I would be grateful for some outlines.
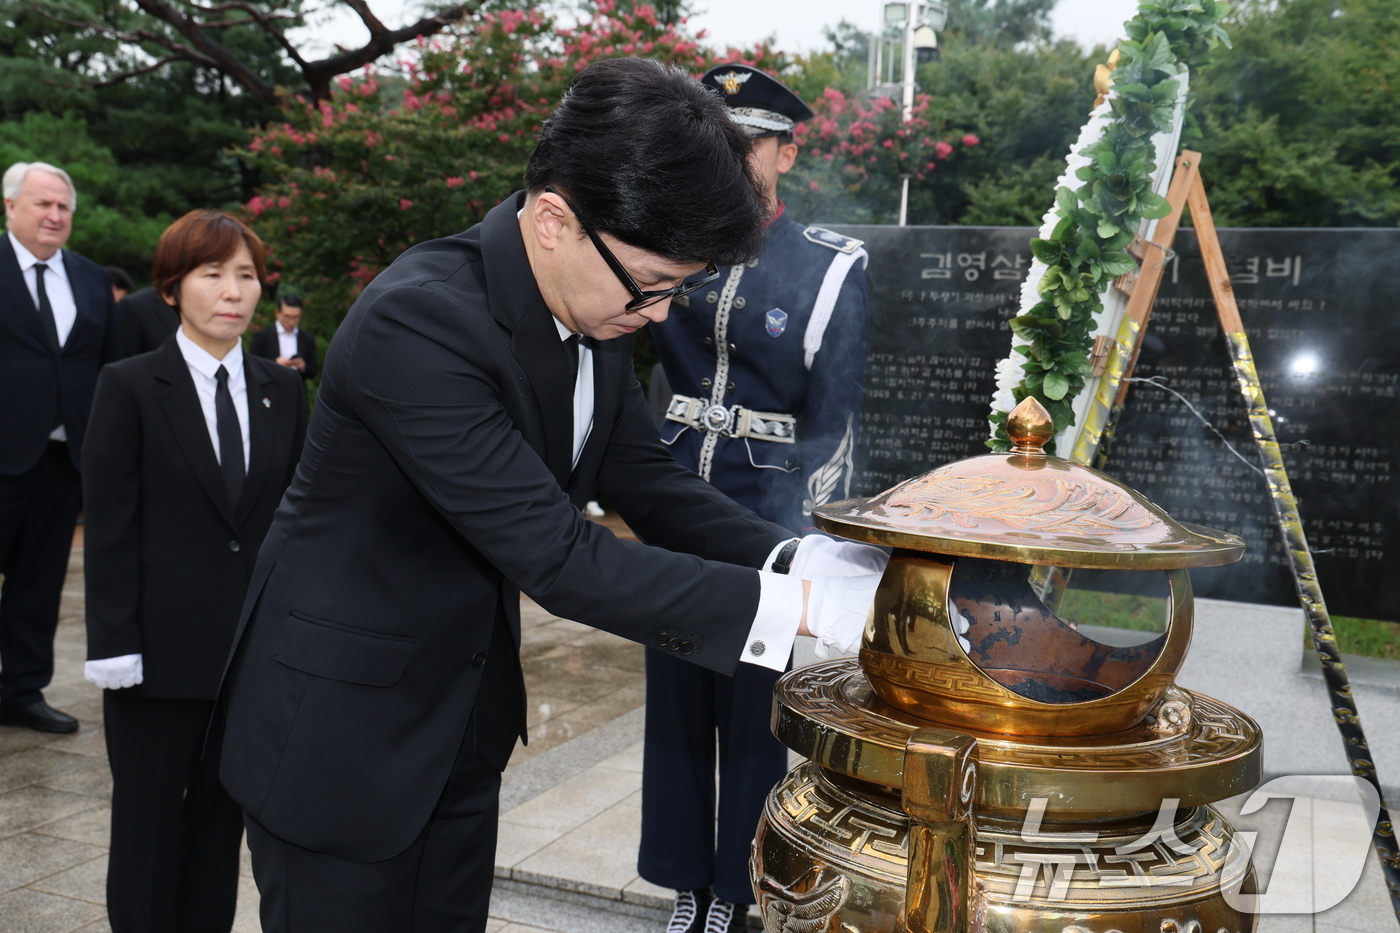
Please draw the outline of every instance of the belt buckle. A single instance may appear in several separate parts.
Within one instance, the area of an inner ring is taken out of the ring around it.
[[[733,409],[718,405],[711,405],[703,411],[701,416],[703,428],[709,432],[732,436],[737,406]]]

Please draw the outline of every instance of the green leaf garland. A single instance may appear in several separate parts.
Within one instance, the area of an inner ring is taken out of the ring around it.
[[[1014,350],[1026,359],[1020,366],[1025,378],[1011,391],[1015,402],[1035,396],[1053,416],[1057,434],[1074,424],[1073,404],[1091,373],[1090,357],[1096,316],[1103,310],[1101,295],[1114,279],[1135,269],[1138,263],[1126,250],[1143,220],[1164,217],[1170,210],[1167,200],[1152,191],[1155,163],[1152,137],[1171,130],[1179,84],[1175,76],[1205,64],[1215,46],[1230,43],[1220,23],[1227,6],[1218,0],[1143,0],[1136,17],[1124,25],[1128,39],[1122,42],[1110,100],[1112,118],[1102,136],[1079,154],[1091,161],[1075,173],[1083,184],[1077,191],[1062,185],[1057,189],[1054,216],[1059,218],[1050,237],[1031,240],[1032,254],[1047,267],[1038,285],[1038,302],[1011,322],[1013,332],[1026,343]],[[1003,452],[1011,447],[1005,431],[1006,410],[992,412],[993,434],[986,444]],[[1195,127],[1188,111],[1185,137],[1189,139]]]

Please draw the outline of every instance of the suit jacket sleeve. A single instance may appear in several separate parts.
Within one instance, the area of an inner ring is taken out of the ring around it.
[[[792,536],[785,528],[766,521],[724,495],[694,473],[680,466],[660,441],[646,396],[633,375],[623,395],[611,439],[598,479],[598,490],[636,534],[649,544],[711,560],[758,568],[779,541]]]
[[[803,514],[808,517],[813,507],[849,497],[863,396],[866,362],[868,319],[867,289],[862,269],[858,265],[849,271],[809,375],[801,438],[804,487]]]
[[[351,338],[349,377],[343,387],[353,411],[382,444],[422,495],[502,574],[549,612],[641,642],[656,630],[659,618],[691,635],[696,649],[689,659],[727,675],[735,669],[759,600],[759,577],[754,570],[620,540],[602,526],[585,520],[513,422],[502,401],[503,393],[531,392],[528,384],[492,354],[509,353],[496,324],[480,308],[466,311],[485,319],[475,339],[439,340],[434,321],[460,319],[465,311],[430,288],[402,287],[383,293],[363,316]]]
[[[304,330],[299,330],[299,352],[305,364],[301,374],[304,379],[311,379],[315,377],[318,371],[318,357],[315,337]]]
[[[122,317],[118,314],[116,303],[112,295],[110,284],[106,282],[104,273],[101,290],[103,306],[101,312],[104,323],[104,341],[100,361],[101,365],[121,360],[128,355],[128,346],[135,347],[126,337]]]
[[[278,356],[275,335],[274,334],[269,342],[269,328],[263,328],[253,332],[248,351],[255,356],[266,359],[273,360]]]
[[[139,597],[141,530],[140,526],[142,426],[138,403],[132,390],[116,369],[108,367],[99,374],[90,421],[83,448],[84,551],[85,561],[86,620],[89,661],[142,652]]]
[[[122,333],[125,352],[129,355],[134,355],[141,352],[142,340],[142,326],[140,309],[129,295],[116,304],[116,312]]]

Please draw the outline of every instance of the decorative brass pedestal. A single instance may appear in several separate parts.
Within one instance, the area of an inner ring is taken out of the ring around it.
[[[868,500],[849,500],[817,510],[818,524],[832,533],[896,547],[867,626],[860,659],[826,662],[787,674],[776,688],[773,729],[781,741],[808,759],[770,794],[755,842],[751,872],[767,932],[786,933],[1250,933],[1256,918],[1231,907],[1229,893],[1254,891],[1248,852],[1210,803],[1250,790],[1260,781],[1261,735],[1254,721],[1221,702],[1174,686],[1191,637],[1192,607],[1188,568],[1237,560],[1244,546],[1234,536],[1180,524],[1106,475],[1040,453],[1033,408],[1023,404],[1007,423],[1016,449],[949,465]],[[1167,571],[1172,595],[1165,634],[1136,648],[1112,648],[1085,638],[1045,607],[1031,587],[1028,563],[1071,567],[1135,567]],[[966,647],[960,646],[955,618],[967,622]]]

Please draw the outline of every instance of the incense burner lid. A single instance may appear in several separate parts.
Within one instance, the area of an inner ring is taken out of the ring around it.
[[[1008,417],[1007,428],[1014,445],[1011,452],[983,455],[951,463],[899,484],[877,496],[838,501],[813,510],[817,526],[834,535],[875,544],[953,555],[1067,567],[1161,570],[1221,565],[1240,559],[1245,543],[1233,534],[1178,522],[1142,495],[1097,470],[1043,453],[1043,447],[1053,434],[1053,422],[1040,403],[1028,397]]]

